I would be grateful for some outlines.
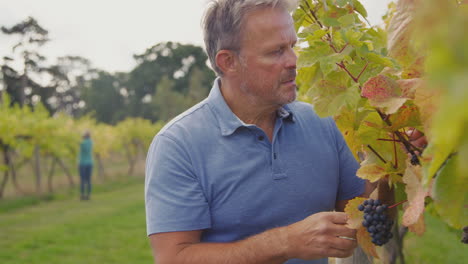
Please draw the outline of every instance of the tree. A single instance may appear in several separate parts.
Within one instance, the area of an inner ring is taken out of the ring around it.
[[[113,75],[104,71],[98,71],[96,78],[91,79],[88,84],[84,87],[83,92],[81,97],[85,104],[83,111],[85,113],[93,113],[97,121],[110,124],[114,124],[122,119],[126,115],[126,111],[124,103],[124,97],[121,93],[122,86],[122,81],[126,74],[117,74]]]
[[[129,79],[127,84],[128,94],[129,111],[132,116],[140,116],[155,121],[159,119],[158,115],[154,111],[154,104],[148,104],[154,99],[159,96],[156,88],[159,82],[165,78],[173,82],[171,90],[179,93],[184,96],[188,95],[192,86],[192,93],[194,93],[194,81],[190,79],[193,73],[198,75],[197,79],[201,81],[198,87],[203,89],[197,93],[204,94],[200,97],[206,96],[214,78],[214,74],[206,65],[207,57],[202,48],[197,46],[180,44],[171,42],[157,44],[149,48],[142,54],[134,56],[138,64],[129,74]],[[164,99],[159,101],[163,104],[157,107],[164,108]]]
[[[37,51],[40,47],[49,41],[48,36],[48,31],[41,26],[34,18],[28,17],[27,19],[11,27],[1,27],[1,32],[8,35],[17,35],[21,38],[12,48],[12,57],[4,57],[4,62],[2,68],[3,79],[6,87],[6,92],[10,95],[12,104],[18,103],[21,107],[26,104],[33,106],[40,101],[45,105],[48,110],[52,110],[47,100],[53,93],[53,88],[41,85],[34,80],[46,70],[42,65],[46,58]],[[10,65],[16,55],[17,61],[21,61],[20,65],[22,65],[20,69],[15,69]]]
[[[92,67],[91,63],[88,59],[78,56],[66,56],[58,58],[56,64],[49,67],[45,70],[51,75],[51,80],[49,86],[54,87],[55,91],[54,95],[49,98],[49,102],[54,112],[64,112],[74,117],[78,117],[80,113],[84,111],[85,103],[82,97],[84,88],[93,78],[97,77],[97,70]]]

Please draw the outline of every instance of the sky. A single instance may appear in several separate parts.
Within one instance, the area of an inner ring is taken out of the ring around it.
[[[41,47],[40,52],[47,57],[49,63],[54,63],[56,57],[68,55],[82,56],[91,60],[93,66],[110,72],[131,70],[135,65],[132,55],[142,53],[151,46],[161,42],[170,41],[203,46],[203,40],[200,21],[208,0],[83,0],[79,1],[65,0],[0,0],[0,26],[10,27],[30,16],[34,17],[42,27],[48,30],[51,41]],[[368,19],[372,25],[378,25],[382,23],[381,16],[385,14],[388,4],[392,0],[361,0],[368,12]],[[0,33],[0,56],[9,55],[16,39]]]

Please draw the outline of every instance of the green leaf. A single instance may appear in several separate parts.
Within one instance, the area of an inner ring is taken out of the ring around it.
[[[341,62],[344,58],[344,54],[336,53],[331,55],[323,57],[322,57],[319,59],[320,65],[322,71],[325,76],[329,74],[331,72],[337,69],[337,63]]]
[[[360,31],[348,30],[346,30],[344,36],[346,41],[351,45],[358,47],[362,46],[362,42],[360,40],[364,33]]]
[[[381,65],[387,67],[394,67],[394,65],[393,61],[386,57],[383,57],[385,56],[372,52],[368,52],[366,58],[371,62],[373,62]]]
[[[333,112],[333,115],[336,114],[337,110],[344,106],[351,109],[355,108],[361,98],[359,89],[358,84],[355,84],[348,88],[347,88],[345,92],[339,94],[331,101],[329,105],[329,109],[336,109],[336,111],[329,111],[329,113]]]
[[[307,15],[305,13],[302,9],[298,8],[297,8],[293,14],[293,16],[295,31],[298,32],[298,31],[303,25]]]
[[[464,226],[468,225],[468,193],[466,189],[468,185],[468,175],[459,173],[458,171],[457,164],[460,157],[456,156],[450,158],[435,179],[433,187],[433,196],[435,208],[439,215],[443,218],[446,223],[455,228],[461,228]]]
[[[321,59],[325,57],[332,52],[329,46],[325,43],[318,43],[312,47],[308,47],[303,49],[299,52],[299,55],[297,64],[297,68],[310,67],[313,65]]]
[[[366,10],[362,4],[357,0],[354,0],[352,1],[354,9],[355,10],[364,17],[366,18],[368,15]]]
[[[308,90],[319,80],[320,76],[318,69],[320,67],[316,64],[310,67],[305,67],[298,69],[298,74],[296,80],[300,90],[304,92]]]
[[[373,51],[374,50],[374,46],[373,42],[369,40],[364,40],[366,41],[362,41],[367,45],[369,51]]]
[[[336,0],[336,4],[340,7],[342,7],[348,3],[348,0]]]
[[[339,27],[341,25],[339,21],[338,20],[338,19],[330,17],[324,17],[322,21],[325,26],[330,27]]]
[[[356,21],[356,15],[354,14],[348,14],[339,18],[338,21],[341,25],[343,27],[348,27],[353,25]]]

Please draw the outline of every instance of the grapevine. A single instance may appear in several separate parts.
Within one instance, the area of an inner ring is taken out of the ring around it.
[[[323,117],[332,116],[356,159],[361,165],[356,175],[378,185],[378,190],[371,195],[371,209],[366,209],[363,198],[356,198],[349,202],[345,210],[351,217],[349,226],[358,230],[358,242],[368,255],[379,257],[374,245],[381,246],[390,239],[387,219],[393,218],[394,224],[401,224],[420,236],[425,230],[424,215],[428,206],[435,209],[431,211],[453,228],[460,229],[468,224],[468,199],[464,186],[468,186],[468,166],[460,161],[468,159],[468,139],[466,132],[468,121],[468,110],[460,111],[468,100],[467,82],[468,58],[465,51],[468,44],[468,29],[463,28],[464,33],[451,34],[447,29],[448,24],[455,28],[468,23],[468,9],[466,1],[451,2],[435,0],[420,1],[414,0],[401,0],[391,6],[385,18],[385,28],[370,26],[364,22],[367,12],[358,0],[302,0],[293,15],[299,39],[298,80],[300,99],[312,103],[317,114]],[[395,189],[405,202],[405,206],[398,208],[401,216],[397,216],[397,205],[387,206],[379,203],[391,204]],[[390,212],[384,214],[376,212],[378,205],[381,210]],[[380,191],[385,187],[389,192]],[[392,239],[400,240],[398,235]],[[433,30],[428,31],[428,24]]]

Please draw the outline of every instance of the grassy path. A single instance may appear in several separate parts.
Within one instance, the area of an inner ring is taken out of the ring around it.
[[[152,258],[145,231],[143,185],[141,181],[123,184],[113,190],[94,194],[91,201],[80,201],[74,197],[39,204],[0,214],[0,263],[4,264],[25,263],[31,264],[40,263],[60,264],[85,263],[152,263]]]

